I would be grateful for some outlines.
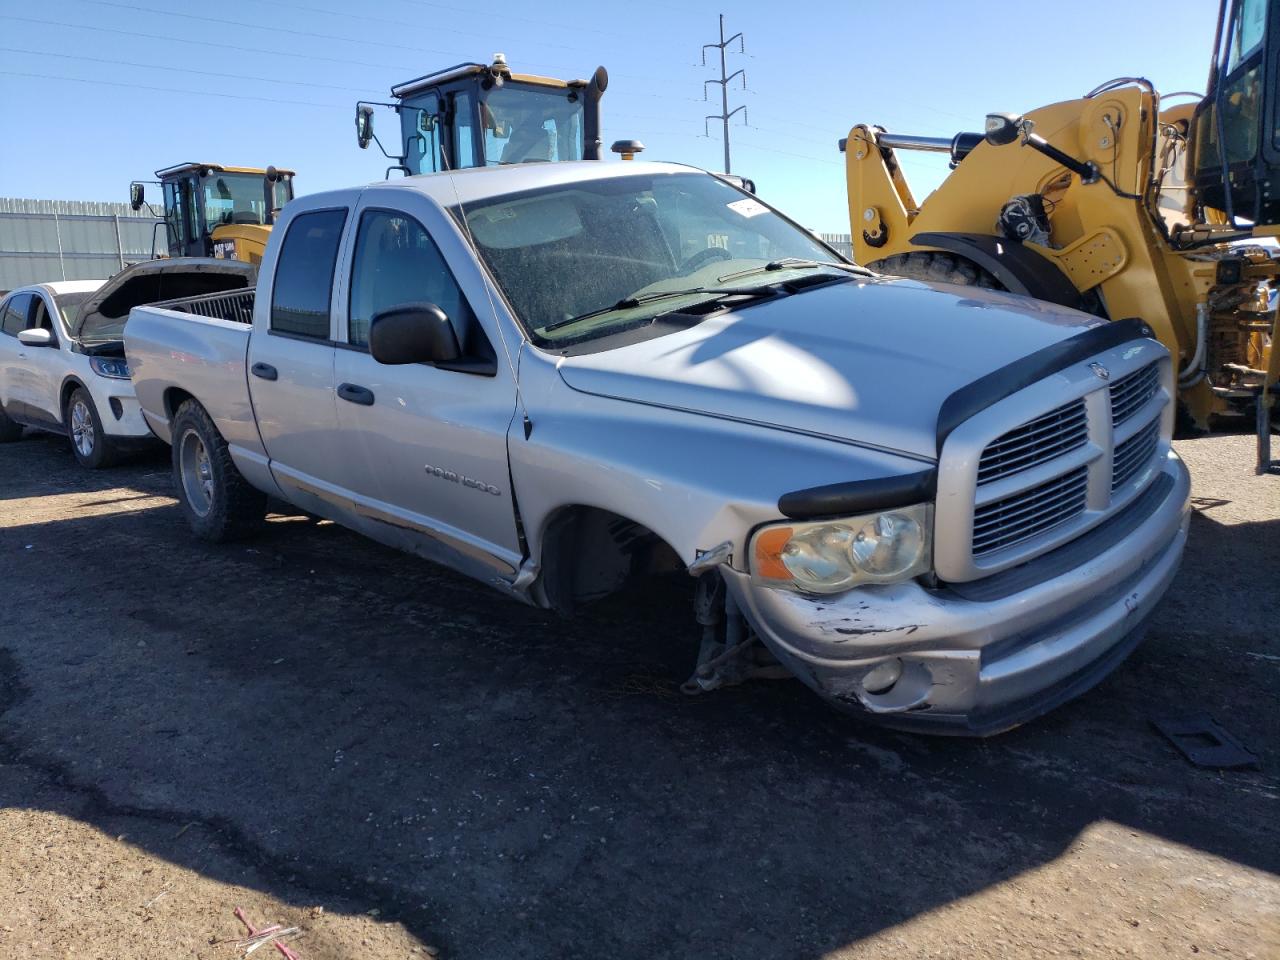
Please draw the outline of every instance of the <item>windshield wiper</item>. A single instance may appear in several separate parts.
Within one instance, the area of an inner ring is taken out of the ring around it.
[[[551,323],[541,328],[545,332],[551,332],[573,324],[613,312],[635,308],[647,303],[685,296],[704,295],[710,298],[719,299],[735,296],[744,296],[757,297],[774,295],[776,291],[770,286],[745,288],[699,287],[678,290],[658,291],[631,297],[626,297],[613,304],[572,317]]]
[[[853,264],[831,261],[824,261],[801,258],[782,258],[754,267],[728,274],[717,278],[719,283],[761,273],[792,269],[830,268],[865,276],[875,276],[872,272]]]

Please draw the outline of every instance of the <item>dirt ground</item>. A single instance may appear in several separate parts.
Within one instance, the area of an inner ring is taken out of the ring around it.
[[[1143,646],[1099,688],[1031,725],[987,741],[935,739],[871,729],[830,710],[795,682],[753,684],[693,700],[677,693],[695,652],[687,583],[660,583],[613,598],[571,624],[513,603],[445,571],[306,518],[279,518],[253,543],[213,548],[193,541],[173,503],[164,454],[96,475],[78,469],[64,440],[33,436],[0,451],[0,958],[232,958],[244,955],[236,906],[253,921],[301,928],[288,944],[303,960],[438,956],[466,958],[774,958],[1177,957],[1280,959],[1280,477],[1253,477],[1250,437],[1212,437],[1179,443],[1194,475],[1197,512],[1184,568]],[[1194,768],[1148,724],[1152,713],[1205,709],[1261,757],[1261,771],[1215,772]]]

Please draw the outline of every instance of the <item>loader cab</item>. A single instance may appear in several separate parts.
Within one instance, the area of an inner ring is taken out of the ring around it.
[[[1280,0],[1221,0],[1211,73],[1206,98],[1196,107],[1191,128],[1190,179],[1200,205],[1259,226],[1280,223]]]
[[[406,175],[494,165],[601,158],[599,101],[608,83],[607,72],[600,66],[590,80],[566,81],[513,73],[500,53],[489,66],[473,63],[462,64],[393,87],[391,93],[396,102],[381,104],[363,102],[357,105],[356,121],[358,145],[363,149],[374,141],[394,163],[387,172],[398,169]],[[399,146],[390,152],[374,134],[374,108],[380,106],[395,110],[399,126]]]
[[[185,163],[157,171],[155,184],[162,194],[164,231],[168,257],[213,257],[259,263],[271,228],[280,211],[293,197],[293,171],[271,167],[265,169],[230,167],[208,163]],[[131,205],[136,211],[146,203],[144,183],[135,181],[131,186]]]

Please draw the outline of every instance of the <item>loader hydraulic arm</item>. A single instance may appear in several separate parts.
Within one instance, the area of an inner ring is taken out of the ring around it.
[[[1091,161],[1081,161],[1055,147],[1044,138],[1033,132],[1033,122],[1014,114],[993,113],[986,116],[985,140],[995,146],[1007,145],[1020,137],[1024,146],[1028,146],[1079,176],[1084,184],[1096,182],[1100,176],[1099,168]]]

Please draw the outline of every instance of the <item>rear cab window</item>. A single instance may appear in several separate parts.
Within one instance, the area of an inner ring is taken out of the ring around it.
[[[299,214],[290,222],[278,257],[272,290],[269,330],[273,334],[325,341],[330,341],[330,316],[334,273],[347,212],[346,208],[321,210]]]

